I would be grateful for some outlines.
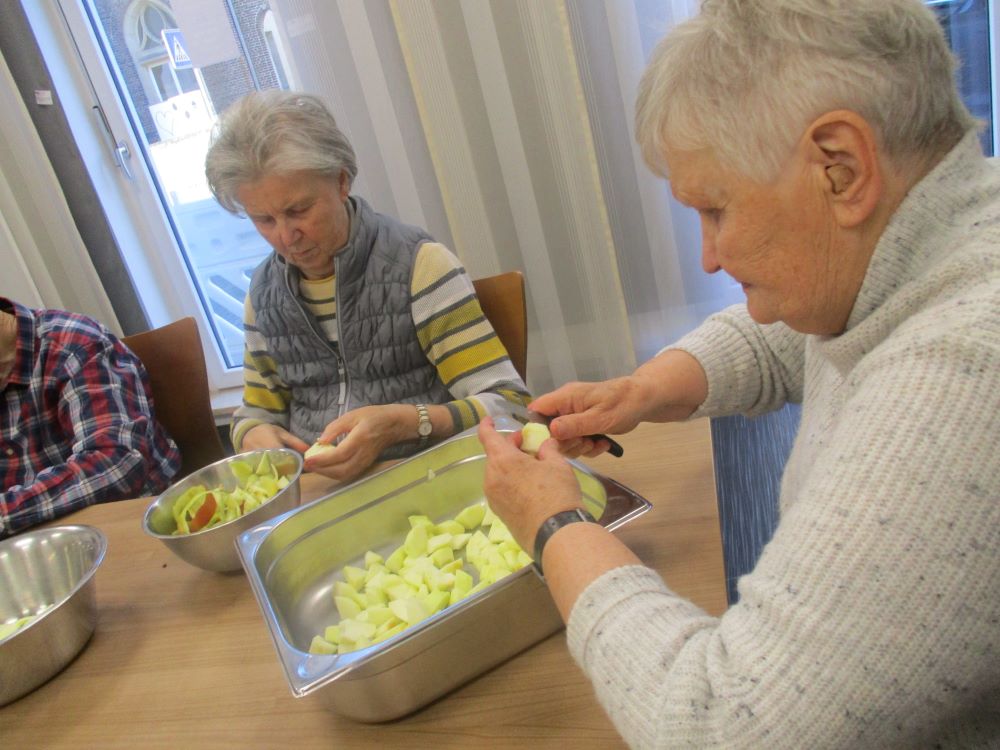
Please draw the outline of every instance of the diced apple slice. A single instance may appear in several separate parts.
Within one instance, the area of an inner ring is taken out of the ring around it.
[[[393,613],[401,620],[406,623],[411,625],[419,622],[428,617],[429,613],[421,600],[416,597],[411,597],[406,599],[402,599],[390,602],[389,606]]]
[[[308,448],[304,454],[304,458],[308,459],[325,453],[336,449],[332,444],[316,442]]]
[[[414,557],[426,554],[427,550],[428,534],[428,525],[421,524],[413,527],[407,535],[404,543],[404,547],[407,555]]]
[[[450,593],[446,591],[433,591],[423,598],[422,602],[429,613],[433,614],[445,608],[448,604],[450,597]]]
[[[378,626],[395,617],[395,616],[387,605],[375,605],[369,607],[366,611],[368,616],[367,621],[373,625]]]
[[[486,506],[483,518],[481,522],[481,526],[491,526],[494,522],[498,520],[492,509]]]
[[[459,522],[455,520],[446,520],[437,524],[436,528],[437,534],[443,534],[445,533],[453,535],[461,534],[465,532],[465,527]]]
[[[478,527],[482,522],[486,511],[486,506],[479,504],[468,506],[458,513],[454,520],[459,523],[468,531],[472,531]]]
[[[458,550],[463,549],[473,534],[465,532],[467,533],[453,534],[451,538],[451,546],[453,550]]]
[[[359,590],[363,587],[366,575],[366,570],[358,567],[348,565],[343,567],[343,571],[345,579],[351,586],[357,590]]]
[[[352,599],[363,609],[367,604],[367,600],[364,595],[359,592],[355,588],[345,581],[335,581],[334,586],[334,596],[346,597]]]
[[[349,618],[341,620],[339,624],[341,641],[345,640],[353,642],[358,645],[362,642],[367,642],[375,635],[376,625],[369,622],[364,622]]]
[[[420,514],[421,515],[411,515],[407,517],[410,524],[411,528],[415,528],[418,526],[429,526],[433,527],[433,523],[428,516]]]
[[[405,547],[401,546],[392,552],[389,557],[385,560],[385,565],[387,569],[397,574],[401,569],[407,553]]]
[[[376,643],[386,640],[403,631],[407,627],[406,623],[401,622],[388,629],[383,633],[380,634],[371,642]]]
[[[452,535],[448,533],[443,533],[432,536],[428,539],[427,546],[428,555],[439,549],[446,547],[451,547],[452,539]]]
[[[335,596],[334,599],[337,609],[342,619],[355,617],[361,612],[361,608],[357,602],[352,598],[345,596]]]
[[[449,563],[455,559],[454,552],[449,545],[437,550],[431,555],[431,559],[435,566],[439,568]]]
[[[512,535],[503,522],[497,519],[491,526],[487,537],[489,541],[496,543],[502,542],[513,539]]]
[[[338,625],[331,625],[325,629],[323,637],[328,642],[335,644],[339,643],[340,639],[340,630]]]
[[[309,647],[309,653],[314,654],[338,654],[338,645],[328,641],[317,634],[312,640]]]
[[[384,564],[384,558],[376,552],[370,550],[365,553],[364,561],[366,569],[371,569],[375,564]]]

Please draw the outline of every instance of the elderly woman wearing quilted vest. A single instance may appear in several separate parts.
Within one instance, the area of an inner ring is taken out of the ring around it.
[[[508,412],[525,404],[526,388],[480,308],[469,276],[454,255],[422,230],[376,212],[364,199],[349,192],[358,170],[353,149],[320,99],[294,92],[268,91],[252,93],[224,112],[206,159],[206,176],[216,198],[229,212],[246,214],[274,250],[254,272],[245,306],[244,399],[233,420],[232,441],[237,451],[282,445],[304,452],[315,442],[330,448],[309,452],[305,468],[344,481],[359,475],[377,459],[401,456],[476,424],[482,416]]]

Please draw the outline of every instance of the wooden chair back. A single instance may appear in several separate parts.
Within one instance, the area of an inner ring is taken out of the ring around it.
[[[489,320],[509,355],[515,368],[522,379],[526,381],[527,335],[527,319],[525,285],[523,274],[517,271],[512,271],[472,281],[485,317]]]
[[[210,401],[208,378],[199,332],[194,318],[187,317],[156,329],[122,338],[123,343],[137,355],[147,371],[152,390],[156,418],[177,444],[182,456],[182,464],[177,479],[225,457],[226,452],[217,430]]]

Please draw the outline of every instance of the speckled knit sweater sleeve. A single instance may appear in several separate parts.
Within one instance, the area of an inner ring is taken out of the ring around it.
[[[593,681],[599,698],[625,739],[634,747],[888,748],[1000,746],[1000,201],[1000,167],[982,158],[972,133],[907,196],[879,243],[844,334],[830,338],[798,336],[781,327],[758,328],[741,312],[729,310],[680,343],[707,368],[711,389],[700,414],[766,410],[802,391],[803,420],[782,481],[780,525],[753,572],[739,582],[740,602],[715,619],[674,594],[654,572],[638,566],[611,571],[593,583],[576,602],[567,628],[571,652]]]

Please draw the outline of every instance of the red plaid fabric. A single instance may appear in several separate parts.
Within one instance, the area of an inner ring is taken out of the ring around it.
[[[1,538],[91,504],[160,493],[180,466],[180,453],[163,428],[152,417],[153,406],[145,371],[136,357],[101,324],[84,316],[56,310],[33,310],[0,297],[0,309],[17,316],[17,340],[14,367],[0,393],[0,532]]]

